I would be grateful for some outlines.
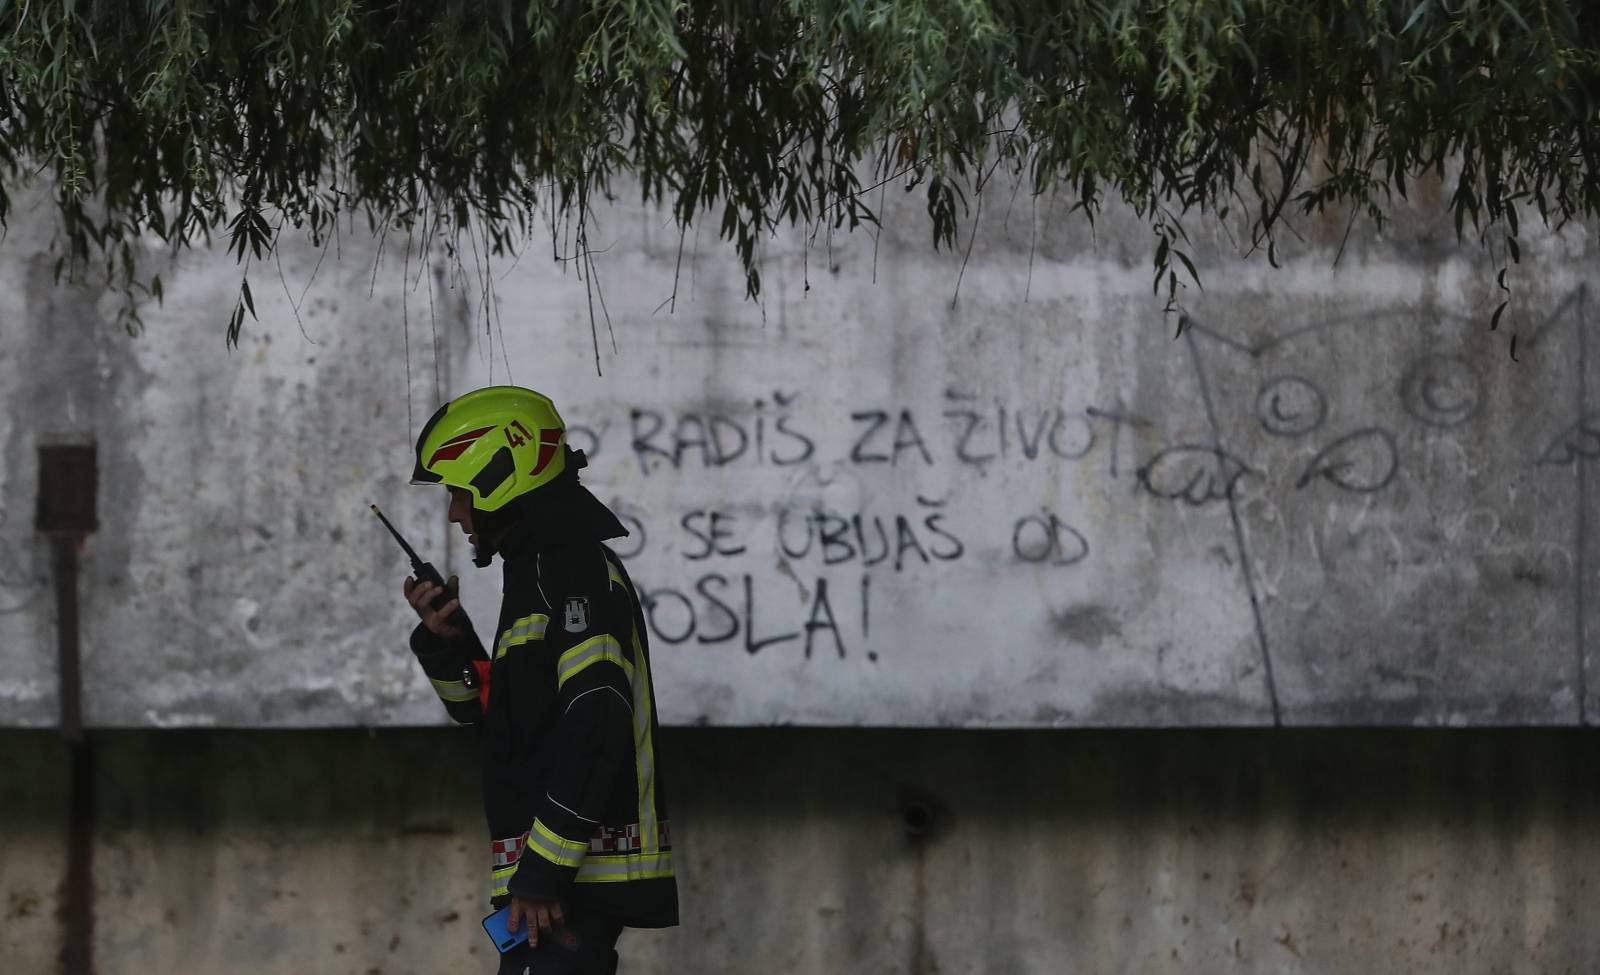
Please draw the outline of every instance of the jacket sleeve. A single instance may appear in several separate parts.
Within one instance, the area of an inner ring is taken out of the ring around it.
[[[603,574],[596,580],[586,572],[588,582],[544,587],[553,600],[547,652],[558,684],[557,719],[553,731],[553,761],[525,847],[507,889],[518,896],[559,899],[565,895],[590,848],[591,838],[615,798],[611,793],[634,763],[632,676],[630,615],[620,612]]]
[[[481,716],[480,689],[486,682],[475,662],[489,660],[469,620],[467,633],[453,640],[447,640],[434,634],[419,623],[411,634],[410,646],[451,718],[459,724],[476,724]]]

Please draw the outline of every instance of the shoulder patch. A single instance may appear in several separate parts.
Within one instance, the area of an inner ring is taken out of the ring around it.
[[[566,632],[577,634],[584,632],[590,627],[590,610],[588,599],[584,597],[572,597],[566,601],[563,615],[564,619],[563,627]]]

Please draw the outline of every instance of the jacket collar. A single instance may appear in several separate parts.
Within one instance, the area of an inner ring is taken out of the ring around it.
[[[539,550],[547,547],[601,542],[630,534],[618,518],[584,486],[574,480],[555,484],[528,495],[517,518],[498,543],[497,549],[507,567],[531,562]]]

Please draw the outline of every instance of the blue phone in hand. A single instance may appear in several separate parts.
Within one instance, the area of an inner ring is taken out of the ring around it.
[[[510,932],[507,927],[510,904],[492,913],[483,919],[483,927],[500,953],[505,953],[518,945],[527,941],[527,924],[526,919],[517,932]]]

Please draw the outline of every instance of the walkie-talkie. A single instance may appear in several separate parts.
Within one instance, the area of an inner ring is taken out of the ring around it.
[[[420,583],[430,583],[439,587],[442,591],[430,601],[431,607],[436,610],[441,608],[453,598],[446,588],[445,580],[431,563],[422,561],[418,555],[383,514],[375,503],[370,508],[399,544],[411,562],[414,577]],[[458,628],[477,642],[472,626],[463,608],[459,605],[447,620],[450,625]]]

